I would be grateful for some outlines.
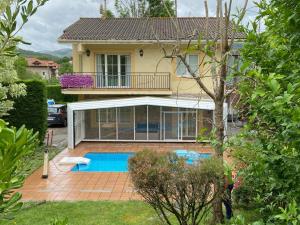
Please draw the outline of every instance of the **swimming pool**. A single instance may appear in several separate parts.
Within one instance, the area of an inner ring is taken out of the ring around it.
[[[76,172],[128,172],[128,159],[133,156],[134,156],[134,153],[126,152],[128,153],[100,153],[96,153],[90,152],[92,153],[88,153],[83,157],[90,159],[90,163],[88,165],[78,164],[73,167],[71,171]]]
[[[116,152],[109,153],[101,152],[102,153],[96,152],[87,153],[84,157],[90,159],[90,163],[86,165],[82,164],[78,164],[73,167],[70,171],[77,172],[128,172],[128,161],[130,157],[134,156],[135,153],[131,152],[124,152],[126,153]],[[201,159],[206,159],[212,156],[210,153],[198,153],[193,151],[181,150],[176,150],[175,153],[180,157],[186,158],[186,164],[193,164]]]
[[[207,159],[211,157],[211,153],[199,153],[194,151],[184,150],[175,150],[174,152],[177,156],[182,157],[186,159],[186,163],[191,165],[198,162],[200,160]]]

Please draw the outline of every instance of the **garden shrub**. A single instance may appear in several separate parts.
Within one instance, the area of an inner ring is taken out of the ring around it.
[[[252,187],[245,183],[241,185],[233,190],[233,199],[236,206],[244,208],[249,208],[253,207],[254,203],[253,200],[255,197],[255,193]]]
[[[32,131],[27,129],[23,126],[18,129],[14,128],[10,128],[4,120],[0,120],[0,221],[7,215],[11,213],[15,212],[21,208],[22,204],[20,201],[21,197],[20,193],[15,190],[23,186],[24,176],[18,172],[21,165],[20,160],[27,156],[35,149],[38,142],[37,138],[37,134]]]
[[[9,115],[4,118],[10,125],[18,128],[24,125],[29,129],[33,129],[34,132],[39,132],[39,139],[41,143],[43,142],[47,128],[47,92],[45,83],[43,81],[34,80],[22,81],[22,83],[25,83],[26,87],[27,95],[13,99],[14,103],[14,109],[9,111]]]
[[[50,99],[54,99],[56,103],[62,103],[73,102],[78,101],[78,96],[76,95],[68,95],[62,94],[61,90],[61,86],[59,85],[48,85],[47,88],[47,98]]]
[[[197,164],[193,165],[186,164],[185,159],[179,157],[173,153],[163,153],[149,150],[145,150],[138,153],[129,160],[129,170],[132,181],[136,190],[144,199],[156,212],[161,219],[167,224],[171,224],[172,218],[176,218],[178,224],[187,225],[198,225],[205,220],[212,206],[212,203],[218,193],[213,189],[213,184],[224,176],[223,169],[223,165],[221,160],[214,158],[204,160]]]

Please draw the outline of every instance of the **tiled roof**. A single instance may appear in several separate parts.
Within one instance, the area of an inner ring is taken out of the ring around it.
[[[30,67],[51,67],[55,69],[58,68],[58,64],[53,61],[47,60],[41,60],[36,58],[30,57],[31,58],[26,58],[27,64]]]
[[[81,18],[76,22],[64,30],[63,34],[58,41],[84,40],[117,40],[122,41],[155,40],[158,38],[161,40],[188,40],[192,39],[197,40],[200,34],[204,35],[206,26],[206,17],[185,17],[183,18],[114,18],[110,19],[92,18]],[[214,38],[217,30],[217,19],[210,16],[208,26],[208,34],[209,38]],[[240,39],[244,38],[244,34],[238,33],[235,38]],[[231,31],[229,35],[230,37]]]

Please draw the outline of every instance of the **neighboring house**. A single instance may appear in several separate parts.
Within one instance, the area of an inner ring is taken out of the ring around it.
[[[200,132],[204,130],[208,131],[212,130],[214,104],[187,71],[180,59],[165,59],[157,39],[172,52],[171,44],[180,39],[184,47],[192,36],[192,43],[197,43],[199,34],[204,33],[206,18],[195,17],[197,18],[176,18],[175,22],[169,18],[119,18],[111,19],[89,18],[82,18],[67,28],[59,39],[60,43],[71,43],[73,47],[73,66],[74,74],[63,76],[61,80],[63,94],[79,94],[80,102],[68,104],[68,118],[69,148],[73,148],[82,141],[106,141],[167,142],[195,142]],[[199,50],[187,55],[187,60],[192,69],[207,70],[207,65],[199,65],[204,56]],[[209,18],[209,36],[212,37],[217,26],[216,18]],[[211,89],[213,88],[213,81],[208,73],[201,80]],[[227,104],[224,104],[224,118],[227,114]]]
[[[27,62],[27,69],[30,71],[41,75],[43,79],[49,79],[53,77],[57,77],[58,75],[58,69],[59,65],[53,61],[47,60],[42,60],[35,58],[29,57],[31,58],[26,58]]]

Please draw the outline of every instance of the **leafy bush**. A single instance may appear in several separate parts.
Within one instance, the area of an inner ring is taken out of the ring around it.
[[[68,95],[62,94],[61,90],[61,86],[59,85],[48,85],[47,88],[47,98],[50,99],[54,99],[56,103],[60,103],[73,102],[78,101],[78,96],[76,95]]]
[[[47,85],[59,85],[59,79],[55,77],[51,77],[48,81],[47,79]]]
[[[246,208],[250,208],[252,207],[254,203],[253,199],[255,198],[255,191],[254,191],[252,186],[251,186],[246,183],[244,183],[242,184],[233,190],[232,195],[233,193],[233,200],[236,206]]]
[[[299,76],[300,66],[299,62],[300,36],[299,30],[300,22],[300,16],[298,12],[300,8],[300,1],[293,0],[289,1],[279,0],[273,0],[267,1],[263,0],[258,3],[259,13],[257,19],[252,25],[252,30],[247,30],[247,39],[242,50],[242,56],[244,63],[245,73],[239,78],[238,87],[240,97],[241,113],[248,121],[245,131],[239,135],[239,141],[235,143],[235,151],[240,151],[238,159],[245,164],[240,172],[247,183],[251,185],[256,193],[255,200],[261,208],[261,214],[267,222],[280,212],[279,207],[286,208],[293,199],[300,203],[300,144],[299,140],[300,108]],[[258,22],[266,20],[264,32],[260,32],[258,28]]]
[[[34,130],[34,132],[39,132],[39,139],[41,143],[43,142],[47,128],[47,104],[46,87],[43,81],[32,80],[30,81],[22,81],[26,86],[27,92],[26,96],[19,97],[14,100],[14,109],[10,111],[8,116],[4,118],[13,126],[18,128],[24,125],[28,128]]]
[[[18,131],[14,128],[8,128],[6,122],[0,119],[0,219],[7,214],[14,212],[20,209],[22,205],[19,201],[21,198],[21,194],[14,191],[22,186],[24,180],[24,176],[17,172],[21,164],[21,159],[27,155],[35,149],[37,142],[37,133],[34,134],[32,130],[27,130],[23,125]]]
[[[27,69],[27,62],[25,58],[21,56],[18,56],[14,64],[15,68],[16,71],[19,79],[24,80],[42,80],[42,78],[40,74],[32,72]]]
[[[218,180],[223,178],[223,165],[221,161],[217,159],[207,159],[196,165],[187,165],[184,158],[179,158],[175,153],[161,153],[153,151],[145,150],[136,154],[129,162],[129,170],[135,189],[156,212],[163,221],[168,224],[172,224],[170,218],[170,214],[177,219],[178,223],[184,225],[190,224],[197,225],[205,218],[211,207],[216,195],[213,184]]]
[[[292,225],[296,225],[300,224],[300,209],[297,205],[296,201],[294,199],[288,206],[288,207],[284,209],[280,207],[280,209],[281,213],[275,216],[274,218],[278,220],[280,223],[284,222],[285,224]]]

